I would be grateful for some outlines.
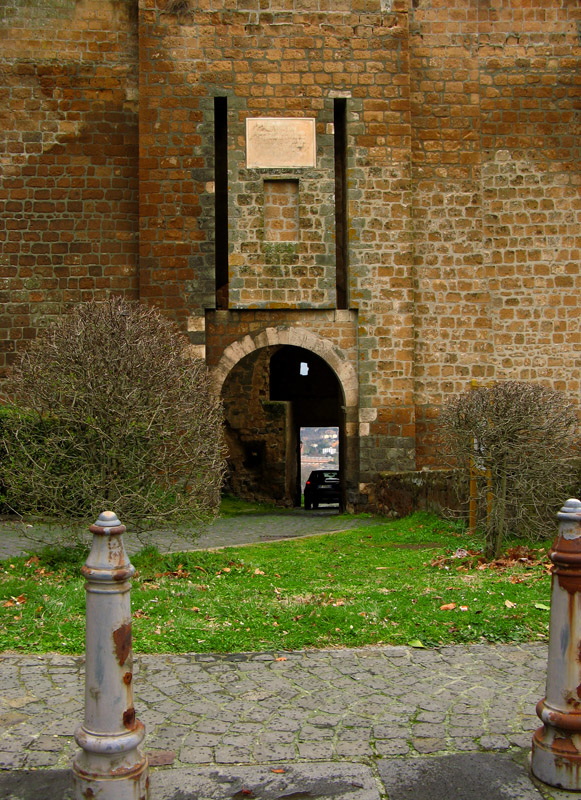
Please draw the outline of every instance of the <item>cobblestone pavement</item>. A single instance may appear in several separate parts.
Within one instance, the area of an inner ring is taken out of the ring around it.
[[[505,751],[530,748],[532,731],[539,725],[534,704],[543,696],[547,653],[545,644],[453,646],[428,651],[405,647],[227,655],[143,655],[135,658],[135,702],[137,714],[147,727],[146,748],[156,762],[181,767],[190,765],[267,764],[342,760],[372,764],[385,757],[484,751]],[[0,767],[4,769],[67,768],[76,747],[71,735],[83,718],[84,659],[59,655],[33,656],[6,654],[0,655]]]
[[[186,531],[148,531],[139,533],[129,530],[124,536],[125,549],[131,554],[152,543],[162,552],[173,552],[241,545],[257,542],[264,542],[340,531],[375,523],[376,519],[359,517],[351,518],[340,515],[335,507],[330,506],[314,511],[306,511],[302,509],[291,509],[272,514],[246,514],[224,519],[219,519],[209,525],[201,526],[197,537]],[[55,532],[42,525],[27,525],[17,521],[5,519],[0,521],[0,559],[34,551],[55,540]],[[87,533],[87,543],[91,539]]]
[[[542,797],[526,776],[524,765],[538,721],[534,706],[544,694],[547,658],[546,644],[456,646],[426,650],[403,647],[221,655],[137,655],[134,660],[136,714],[146,725],[145,747],[151,759],[155,800],[234,797],[222,788],[255,779],[263,788],[273,779],[273,772],[300,775],[299,788],[314,777],[358,776],[362,792],[348,791],[350,800],[377,800],[381,797],[409,798],[409,787],[399,794],[400,772],[408,763],[421,787],[426,756],[440,775],[449,754],[458,761],[466,755],[501,758],[511,756],[520,764],[518,779],[512,777],[510,763],[493,762],[474,796],[481,800],[511,797],[529,800]],[[51,654],[40,656],[0,654],[0,797],[39,800],[70,797],[68,768],[77,749],[72,733],[84,717],[84,658]],[[172,533],[124,536],[126,548],[131,553],[153,540],[162,551],[221,547],[343,530],[375,521],[343,518],[332,510],[296,511],[273,515],[249,515],[215,522],[194,541]],[[0,523],[0,558],[34,549],[15,524]],[[498,792],[492,782],[503,768],[509,775]],[[9,789],[10,781],[28,784],[28,793]],[[311,795],[333,799],[341,794],[330,790]],[[287,797],[288,787],[263,797]],[[182,794],[185,785],[196,787],[193,794]],[[480,793],[481,785],[491,786],[489,793]],[[438,785],[447,785],[443,774]],[[303,788],[293,796],[305,796]]]

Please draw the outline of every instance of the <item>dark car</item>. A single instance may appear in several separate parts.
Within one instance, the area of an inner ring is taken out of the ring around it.
[[[314,470],[310,475],[305,485],[304,492],[304,505],[305,509],[318,508],[319,504],[340,504],[341,498],[339,470]]]

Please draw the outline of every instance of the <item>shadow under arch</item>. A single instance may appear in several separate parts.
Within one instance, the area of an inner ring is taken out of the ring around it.
[[[212,386],[216,396],[220,396],[224,382],[232,369],[240,360],[258,349],[280,345],[290,345],[309,350],[323,359],[335,373],[343,393],[345,409],[358,409],[358,380],[355,366],[347,361],[331,341],[303,328],[293,327],[279,327],[277,328],[268,328],[253,335],[249,334],[227,346],[216,366],[211,369]],[[351,415],[347,413],[348,420]]]
[[[232,380],[235,374],[238,382],[242,364],[246,371],[249,360],[259,358],[263,365],[259,374],[265,375],[264,370],[270,370],[273,353],[284,351],[308,352],[318,357],[329,370],[329,380],[336,381],[340,432],[340,465],[344,507],[350,510],[356,501],[358,489],[358,382],[356,368],[331,341],[303,328],[281,327],[270,327],[254,333],[245,335],[225,348],[219,361],[211,370],[212,387],[216,396],[229,397],[228,409],[236,408],[234,426],[227,425],[231,445],[234,439],[234,430],[246,429],[246,444],[239,439],[232,448],[233,459],[243,466],[238,469],[260,469],[260,461],[264,459],[263,433],[250,436],[245,412],[239,408],[243,403],[233,403]],[[297,483],[297,469],[291,465],[294,458],[292,454],[297,440],[296,432],[301,424],[311,425],[320,423],[306,421],[304,404],[301,411],[292,396],[272,396],[268,405],[263,404],[263,412],[276,401],[291,401],[287,410],[288,425],[295,431],[286,440],[287,453],[285,503],[300,504],[300,487]],[[278,465],[269,464],[264,471],[264,484],[268,483]],[[279,503],[283,499],[279,493],[272,496]],[[257,418],[251,427],[256,430]],[[258,418],[265,418],[261,410]],[[233,484],[234,493],[239,493]],[[236,458],[233,452],[237,448]]]

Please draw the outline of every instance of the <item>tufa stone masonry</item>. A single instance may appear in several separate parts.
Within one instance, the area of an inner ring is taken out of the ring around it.
[[[0,368],[6,371],[30,338],[71,305],[117,293],[158,307],[189,333],[192,354],[206,359],[226,408],[232,487],[240,493],[288,504],[299,501],[298,469],[300,426],[339,426],[342,483],[347,506],[374,507],[373,485],[379,470],[414,471],[437,466],[433,427],[442,401],[476,382],[513,379],[543,382],[579,399],[581,384],[579,129],[581,4],[574,0],[141,0],[3,0],[0,8]]]

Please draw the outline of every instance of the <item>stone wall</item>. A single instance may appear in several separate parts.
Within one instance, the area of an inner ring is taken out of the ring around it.
[[[380,473],[374,487],[374,506],[381,515],[397,518],[405,516],[419,510],[428,511],[436,513],[451,512],[459,518],[468,516],[464,501],[468,495],[468,487],[462,485],[458,475],[449,469],[434,469]]]
[[[445,398],[471,385],[510,378],[537,381],[560,388],[579,403],[581,375],[579,148],[579,3],[575,0],[549,0],[527,5],[509,0],[439,2],[428,0],[228,0],[5,0],[0,11],[0,169],[0,300],[0,370],[15,359],[24,342],[69,305],[113,292],[139,298],[176,320],[189,335],[192,354],[206,358],[220,391],[241,359],[264,348],[288,344],[313,349],[336,372],[345,400],[343,467],[351,500],[373,498],[375,476],[382,471],[411,471],[438,464],[435,421]],[[315,120],[315,153],[308,166],[258,166],[248,158],[247,125],[253,118]],[[256,429],[261,413],[244,423]]]
[[[464,391],[473,379],[481,383],[505,379],[532,380],[563,390],[578,403],[581,386],[581,363],[578,356],[581,330],[577,296],[581,287],[579,179],[578,92],[580,6],[577,2],[520,4],[503,0],[489,4],[455,1],[443,8],[422,0],[414,6],[411,26],[414,211],[414,247],[417,276],[416,313],[416,412],[418,424],[417,466],[434,463],[432,424],[436,409],[450,393]]]
[[[242,360],[229,374],[222,392],[226,424],[226,436],[229,452],[227,486],[234,494],[258,501],[273,501],[285,504],[289,501],[287,474],[290,466],[287,462],[287,434],[290,427],[290,404],[270,401],[269,392],[269,362],[273,348],[263,348]]]
[[[137,35],[135,10],[131,0],[48,0],[44,2],[4,1],[0,8],[0,316],[0,376],[17,357],[22,348],[48,320],[78,302],[101,297],[112,291],[136,299],[138,287],[137,246],[137,125]]]

